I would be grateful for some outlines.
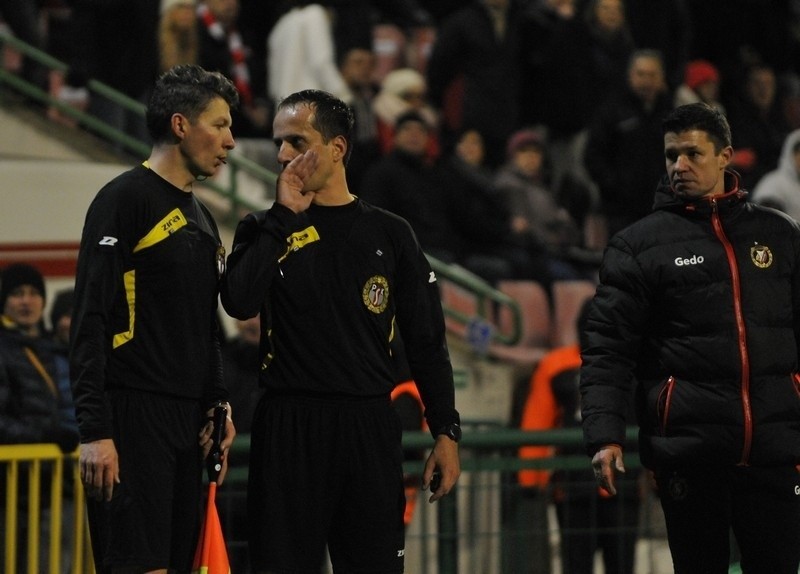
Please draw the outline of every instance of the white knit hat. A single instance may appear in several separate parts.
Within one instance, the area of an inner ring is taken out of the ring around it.
[[[410,68],[400,68],[389,72],[384,78],[382,84],[382,89],[386,92],[396,95],[401,95],[409,91],[422,91],[426,90],[426,81],[423,75],[414,69]]]

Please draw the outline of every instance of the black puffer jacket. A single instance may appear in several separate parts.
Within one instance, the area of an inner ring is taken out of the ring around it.
[[[657,192],[655,212],[615,236],[609,243],[600,274],[600,283],[589,318],[582,354],[581,388],[584,437],[590,456],[604,444],[623,443],[626,410],[635,385],[642,462],[650,468],[673,464],[772,465],[800,464],[800,378],[797,373],[800,335],[800,226],[777,211],[747,203],[734,174],[726,174],[726,195],[685,203],[664,185]]]
[[[49,340],[25,337],[15,329],[0,326],[0,444],[18,444],[57,443],[65,453],[73,451],[78,446],[78,433],[67,378],[66,358],[59,359],[53,344]],[[63,366],[59,369],[58,360],[64,360]]]

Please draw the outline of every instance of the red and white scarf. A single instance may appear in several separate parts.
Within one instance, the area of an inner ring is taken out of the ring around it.
[[[205,4],[199,4],[197,8],[197,15],[203,22],[212,38],[221,42],[227,40],[228,47],[232,61],[231,73],[233,82],[237,89],[244,104],[248,105],[252,103],[252,93],[250,85],[250,76],[245,59],[245,52],[241,37],[235,29],[231,29],[227,34],[222,26]]]

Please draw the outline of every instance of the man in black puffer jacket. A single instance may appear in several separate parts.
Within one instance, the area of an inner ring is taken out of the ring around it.
[[[25,263],[15,263],[0,270],[0,445],[54,443],[65,453],[72,453],[78,445],[79,439],[68,375],[66,358],[59,354],[55,344],[46,335],[42,321],[46,294],[44,278],[38,269]],[[27,472],[20,469],[19,477],[15,480],[17,513],[17,572],[27,571],[28,559],[27,546],[30,534],[28,530],[28,502],[32,492]],[[53,465],[45,461],[41,466],[39,493],[42,513],[37,519],[41,570],[47,567],[50,536],[51,486]],[[64,496],[59,510],[64,518],[61,543],[63,563],[69,564],[72,524],[71,479],[71,466],[67,464],[64,471]],[[5,465],[1,465],[0,473],[0,518],[4,519],[8,509],[5,494],[12,481],[7,478]],[[5,556],[7,542],[4,533],[0,538],[0,556]]]
[[[71,453],[78,445],[78,431],[65,365],[60,369],[55,345],[46,337],[42,320],[45,302],[45,285],[41,273],[30,265],[19,263],[7,267],[0,272],[0,384],[0,444],[56,443],[66,453]]]
[[[582,352],[581,389],[584,438],[599,485],[614,495],[616,471],[624,472],[622,452],[628,404],[635,399],[643,464],[655,472],[676,574],[711,574],[728,572],[731,528],[740,548],[744,573],[796,574],[800,563],[800,376],[797,369],[800,344],[800,225],[779,212],[747,203],[736,174],[726,169],[733,155],[730,129],[724,116],[701,103],[678,107],[666,117],[663,125],[667,178],[656,193],[654,212],[612,237],[600,270],[600,284],[589,315]]]

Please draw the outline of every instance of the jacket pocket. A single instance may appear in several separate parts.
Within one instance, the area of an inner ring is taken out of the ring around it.
[[[659,426],[659,431],[662,436],[666,436],[667,425],[669,417],[669,412],[672,400],[672,395],[676,382],[674,376],[670,376],[662,386],[659,392],[657,400],[657,415]]]

